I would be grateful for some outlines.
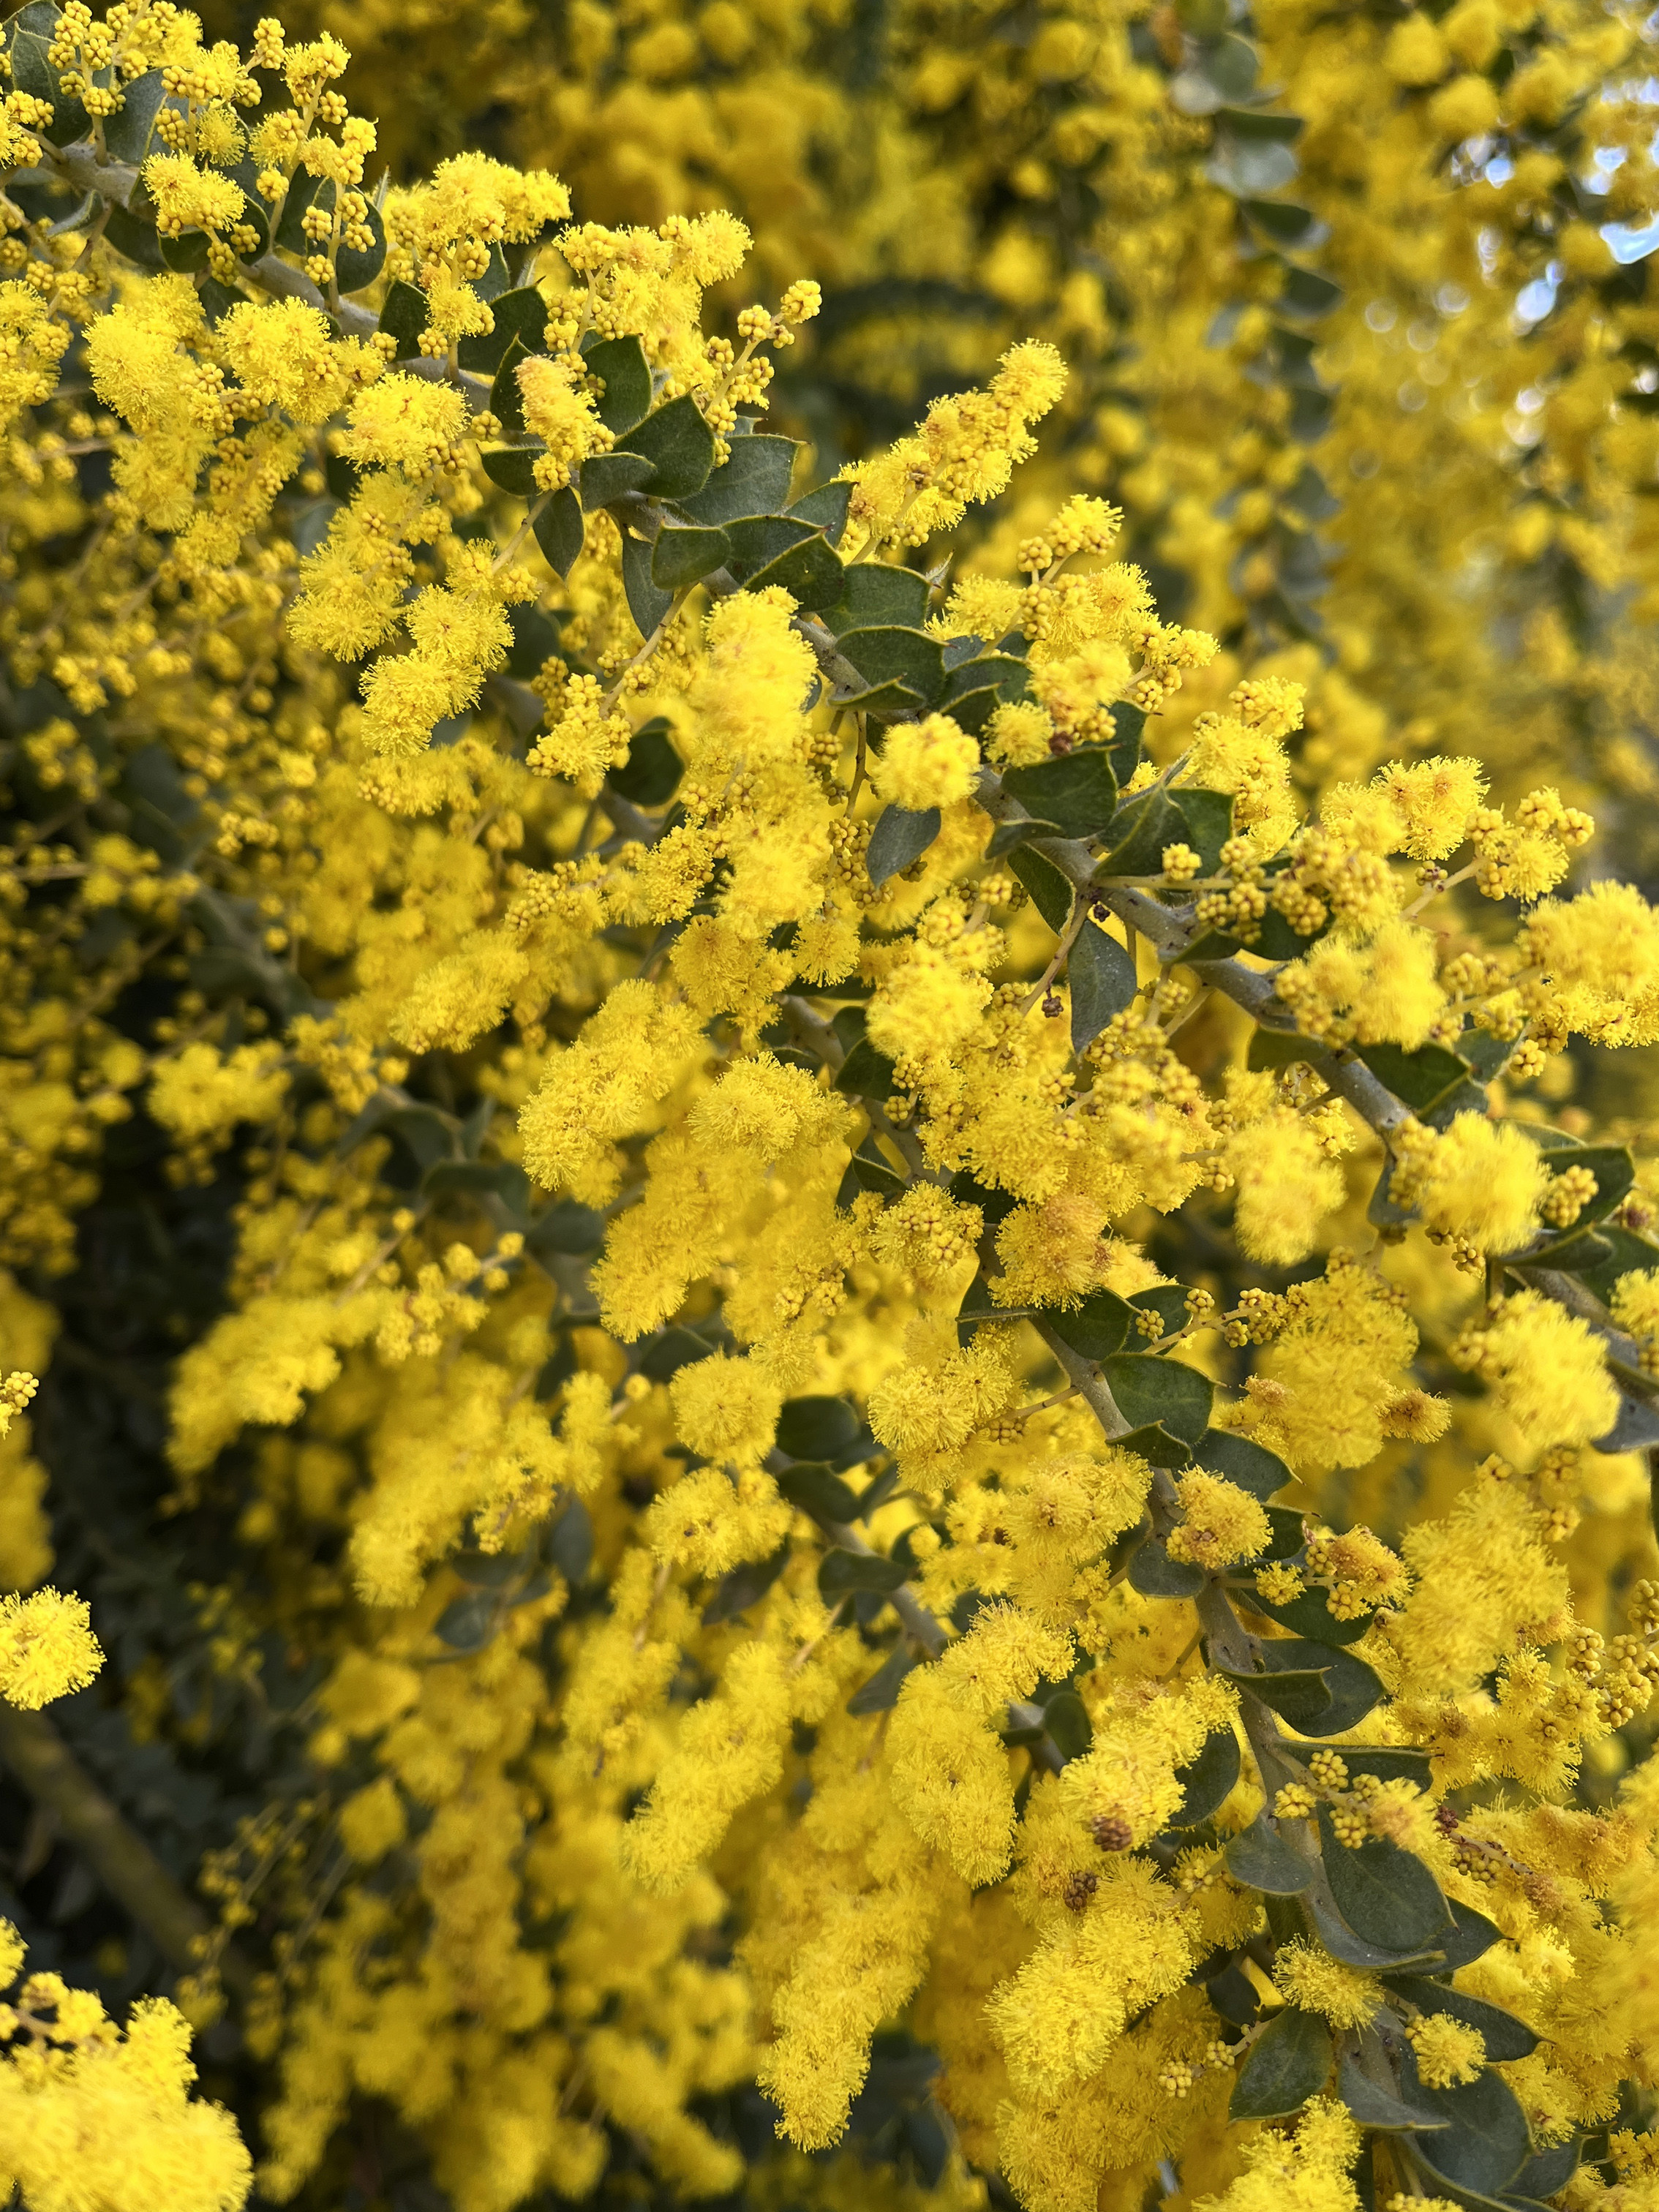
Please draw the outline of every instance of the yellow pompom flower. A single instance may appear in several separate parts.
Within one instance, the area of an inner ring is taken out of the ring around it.
[[[23,1710],[33,1711],[92,1681],[103,1662],[103,1653],[91,1629],[89,1608],[83,1601],[48,1588],[21,1598],[14,1595],[0,1595],[0,1698]]]

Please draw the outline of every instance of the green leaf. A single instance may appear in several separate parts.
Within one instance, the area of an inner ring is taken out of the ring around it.
[[[1449,2124],[1427,2145],[1413,2146],[1417,2157],[1435,2172],[1456,2185],[1491,2197],[1501,2193],[1528,2159],[1532,2148],[1524,2111],[1503,2078],[1488,2069],[1469,2083],[1433,2089],[1418,2080],[1409,2049],[1401,2058],[1402,2083],[1413,2100],[1441,2115]]]
[[[596,1252],[603,1243],[605,1225],[603,1213],[567,1198],[555,1202],[538,1215],[526,1236],[526,1243],[537,1251],[584,1255]]]
[[[775,1438],[776,1449],[795,1459],[830,1462],[840,1457],[855,1445],[864,1431],[861,1417],[848,1401],[834,1395],[810,1395],[785,1401],[780,1414]]]
[[[781,555],[805,542],[822,536],[809,526],[785,515],[769,514],[743,517],[726,526],[733,574],[740,579],[750,578],[775,561]]]
[[[752,434],[731,440],[730,459],[711,473],[703,489],[678,502],[694,522],[715,526],[743,518],[780,514],[787,500],[795,458],[800,449],[796,441],[780,436]],[[803,514],[795,519],[812,524],[816,518]]]
[[[435,1621],[434,1632],[445,1643],[459,1651],[474,1652],[484,1648],[492,1638],[497,1616],[497,1600],[484,1591],[453,1600]]]
[[[981,736],[999,706],[1024,698],[1029,687],[1029,672],[1024,662],[1005,654],[986,654],[948,668],[945,689],[939,703],[969,733]],[[1110,749],[1104,749],[1109,766],[1111,760]]]
[[[1171,1559],[1164,1543],[1155,1537],[1142,1544],[1132,1556],[1127,1577],[1132,1587],[1143,1595],[1184,1600],[1199,1595],[1205,1588],[1208,1579],[1203,1569],[1190,1563]]]
[[[724,1576],[702,1613],[703,1626],[714,1626],[741,1614],[764,1596],[787,1563],[791,1550],[787,1541],[765,1560],[744,1564]]]
[[[1177,805],[1188,830],[1185,842],[1200,854],[1204,876],[1213,874],[1218,868],[1222,847],[1232,835],[1232,795],[1197,789],[1182,789],[1176,794]]]
[[[671,594],[696,582],[726,563],[732,550],[726,532],[720,528],[665,524],[655,540],[652,559],[652,580]]]
[[[1606,1225],[1598,1233],[1611,1248],[1610,1257],[1596,1271],[1582,1271],[1582,1279],[1589,1289],[1605,1304],[1610,1304],[1619,1279],[1627,1273],[1659,1267],[1659,1244],[1620,1226]]]
[[[1351,2057],[1344,2057],[1339,2069],[1338,2094],[1352,2117],[1361,2127],[1389,2132],[1443,2130],[1449,2124],[1443,2115],[1423,2106],[1405,2103],[1389,2089],[1371,2081]]]
[[[580,553],[584,541],[584,525],[580,504],[574,490],[568,487],[555,492],[536,515],[532,527],[538,544],[550,566],[562,577],[568,577]]]
[[[1546,1154],[1547,1162],[1555,1176],[1571,1169],[1584,1169],[1595,1176],[1597,1187],[1595,1195],[1584,1203],[1575,1222],[1550,1245],[1540,1249],[1534,1256],[1541,1260],[1547,1253],[1575,1239],[1591,1224],[1602,1221],[1626,1198],[1635,1181],[1633,1159],[1628,1147],[1606,1145]]]
[[[1350,1929],[1331,1903],[1322,1872],[1302,1904],[1318,1942],[1339,1961],[1366,1972],[1383,1972],[1434,1971],[1432,1961],[1439,1957],[1437,1950],[1407,1958],[1364,1941]]]
[[[890,1593],[900,1588],[907,1578],[902,1563],[872,1553],[866,1554],[836,1547],[825,1553],[817,1577],[821,1596],[830,1604],[850,1593],[860,1591]]]
[[[177,273],[198,274],[208,266],[210,241],[204,231],[191,229],[175,237],[157,233],[157,242],[162,263],[166,268]]]
[[[500,488],[521,497],[533,498],[540,492],[534,476],[535,465],[544,449],[538,447],[502,447],[484,452],[481,456],[485,472]]]
[[[1297,1509],[1268,1505],[1265,1508],[1272,1533],[1267,1551],[1261,1556],[1265,1562],[1295,1559],[1304,1551],[1305,1545],[1305,1528],[1303,1513]]]
[[[1537,2200],[1550,2198],[1566,2185],[1579,2165],[1581,2145],[1574,2141],[1549,2148],[1531,2157],[1523,2166],[1506,2194]]]
[[[871,883],[878,888],[919,860],[938,837],[941,824],[941,811],[937,806],[913,811],[890,804],[874,824],[868,848],[866,864]]]
[[[864,627],[843,632],[839,641],[840,650],[872,690],[890,684],[901,686],[921,705],[929,705],[939,696],[945,679],[941,645],[920,629],[891,624]],[[854,694],[853,703],[864,696]]]
[[[660,1331],[640,1358],[640,1371],[654,1382],[666,1382],[684,1368],[712,1356],[714,1347],[690,1328],[678,1325]]]
[[[703,488],[712,470],[715,451],[714,436],[690,394],[684,394],[649,415],[629,432],[629,450],[653,463],[653,473],[645,488],[655,497],[679,501]]]
[[[1109,757],[1103,747],[1090,746],[1027,768],[1009,769],[1003,776],[1004,786],[1030,814],[1058,822],[1064,836],[1080,839],[1096,836],[1110,822],[1116,809],[1117,790]],[[963,672],[958,668],[951,675],[958,678]]]
[[[1291,2007],[1280,2013],[1254,2043],[1235,2083],[1228,2107],[1230,2120],[1265,2119],[1292,2114],[1323,2089],[1331,2070],[1334,2051],[1331,2036],[1322,2020]]]
[[[1296,1723],[1304,1735],[1325,1738],[1352,1729],[1381,1701],[1383,1693],[1382,1682],[1370,1668],[1346,1650],[1324,1649],[1313,1643],[1300,1644],[1298,1649],[1319,1654],[1326,1666],[1326,1681],[1331,1701],[1328,1710],[1310,1721]]]
[[[1315,1879],[1315,1863],[1280,1834],[1265,1814],[1258,1814],[1250,1827],[1232,1838],[1223,1854],[1229,1875],[1243,1886],[1276,1895],[1296,1895],[1306,1891]]]
[[[1258,1647],[1261,1672],[1230,1674],[1230,1677],[1280,1714],[1302,1735],[1323,1740],[1352,1727],[1382,1698],[1382,1684],[1371,1669],[1346,1651],[1327,1648],[1309,1640],[1297,1638],[1261,1642]]]
[[[884,1101],[895,1091],[894,1063],[863,1037],[849,1050],[835,1079],[834,1088],[843,1094]]]
[[[47,59],[51,39],[33,30],[19,27],[12,32],[9,47],[15,87],[50,104],[53,115],[42,133],[54,146],[66,146],[86,135],[90,126],[86,109],[78,99],[66,98],[59,89],[58,68]]]
[[[216,329],[233,307],[242,303],[244,295],[210,277],[204,280],[198,289],[198,296],[209,325]],[[343,457],[329,456],[331,462],[338,461],[349,468],[354,465],[343,462]]]
[[[1426,1791],[1431,1779],[1431,1761],[1429,1753],[1403,1747],[1359,1746],[1342,1747],[1341,1755],[1351,1773],[1370,1775],[1385,1781],[1407,1780]],[[1282,1747],[1288,1755],[1306,1765],[1324,1746],[1287,1741]],[[1497,1929],[1468,1908],[1452,1905],[1453,1913],[1478,1921],[1488,1931],[1482,1949],[1497,1938]],[[1470,1954],[1470,1958],[1480,1955],[1478,1951]],[[1449,1930],[1447,1941],[1454,1940]]]
[[[1305,1062],[1322,1049],[1315,1041],[1259,1026],[1251,1036],[1247,1055],[1247,1066],[1252,1073],[1271,1070],[1299,1061]]]
[[[1267,110],[1224,106],[1216,112],[1216,125],[1228,128],[1241,137],[1291,143],[1299,137],[1304,126],[1302,118]]]
[[[1287,1465],[1273,1453],[1246,1438],[1224,1431],[1208,1429],[1194,1445],[1193,1455],[1198,1466],[1222,1476],[1249,1492],[1264,1504],[1293,1479]]]
[[[1420,1115],[1431,1110],[1468,1080],[1468,1066],[1453,1052],[1432,1043],[1409,1052],[1395,1044],[1386,1043],[1360,1048],[1359,1057],[1395,1095]]]
[[[1010,869],[1029,894],[1040,915],[1057,934],[1065,929],[1073,908],[1074,896],[1070,881],[1050,860],[1026,846],[1008,854]]]
[[[143,221],[118,204],[110,204],[103,236],[108,244],[125,258],[141,267],[158,271],[167,267],[161,255],[160,241],[153,222]]]
[[[1155,1315],[1158,1318],[1160,1336],[1166,1336],[1183,1327],[1188,1318],[1188,1293],[1182,1285],[1177,1284],[1158,1286],[1133,1295],[1129,1302],[1138,1313]]]
[[[1116,1448],[1136,1454],[1152,1465],[1170,1469],[1184,1469],[1192,1464],[1191,1449],[1185,1439],[1176,1436],[1160,1422],[1140,1425],[1112,1440]]]
[[[853,486],[850,483],[831,482],[805,495],[787,510],[793,516],[823,529],[832,545],[838,544],[846,527]]]
[[[1228,1679],[1277,1712],[1299,1730],[1304,1732],[1329,1709],[1331,1699],[1323,1668],[1306,1665],[1270,1666],[1251,1671],[1217,1668]],[[1262,1646],[1263,1658],[1276,1646]]]
[[[1387,1838],[1373,1836],[1352,1849],[1338,1839],[1328,1806],[1319,1806],[1318,1820],[1326,1872],[1333,1899],[1348,1925],[1364,1940],[1401,1954],[1423,1949],[1436,1942],[1452,1925],[1446,1902],[1431,1872],[1419,1858]]]
[[[872,1156],[862,1146],[852,1157],[848,1165],[860,1189],[875,1192],[887,1198],[901,1197],[908,1187],[904,1178],[880,1158]]]
[[[1101,1362],[1121,1349],[1134,1324],[1134,1310],[1116,1294],[1103,1289],[1090,1294],[1078,1307],[1047,1315],[1048,1324],[1066,1345],[1089,1360]]]
[[[1240,1748],[1232,1728],[1220,1729],[1208,1737],[1195,1759],[1175,1769],[1174,1778],[1184,1791],[1182,1803],[1170,1823],[1176,1827],[1194,1827],[1209,1820],[1228,1796],[1237,1782],[1242,1765]]]
[[[424,1196],[459,1195],[500,1198],[514,1214],[527,1220],[530,1194],[529,1180],[521,1168],[507,1162],[486,1163],[475,1160],[440,1160],[426,1170],[420,1187]]]
[[[999,859],[1030,840],[1061,836],[1062,833],[1058,823],[1026,817],[1000,823],[994,829],[986,849],[986,859],[992,860]],[[1656,1263],[1659,1265],[1659,1254],[1656,1254]]]
[[[406,1146],[422,1175],[436,1162],[453,1156],[459,1128],[453,1119],[428,1106],[415,1105],[394,1109],[380,1117],[376,1126],[392,1131]]]
[[[401,361],[419,356],[419,337],[430,320],[429,304],[425,291],[401,278],[393,280],[388,289],[379,319],[379,329],[392,336],[397,342],[396,359]]]
[[[683,775],[683,764],[672,743],[667,723],[662,717],[653,717],[635,732],[625,763],[611,770],[606,778],[607,786],[635,805],[647,809],[661,806],[671,799]]]
[[[501,246],[494,243],[490,248],[489,263],[483,275],[471,281],[471,288],[483,301],[492,302],[509,288],[511,278]]]
[[[580,465],[580,489],[581,505],[586,512],[606,507],[628,493],[643,489],[654,472],[653,462],[633,452],[615,451],[589,457]]]
[[[125,86],[123,108],[105,120],[105,143],[111,161],[140,166],[149,151],[155,121],[167,98],[162,70],[152,68]]]
[[[1331,1613],[1324,1591],[1311,1588],[1288,1602],[1272,1602],[1257,1589],[1252,1592],[1249,1601],[1255,1609],[1291,1630],[1296,1636],[1332,1648],[1341,1648],[1358,1641],[1371,1626],[1370,1616],[1340,1620]]]
[[[918,1662],[902,1644],[891,1653],[878,1671],[859,1687],[848,1700],[844,1710],[852,1717],[866,1717],[894,1707],[903,1682]]]
[[[1242,210],[1252,222],[1274,246],[1307,251],[1329,235],[1327,227],[1310,210],[1288,203],[1249,198],[1241,201]]]
[[[815,611],[839,593],[842,573],[841,560],[822,532],[815,532],[779,555],[747,579],[744,588],[760,592],[777,586],[789,592],[803,612]]]
[[[775,1477],[779,1491],[793,1504],[827,1522],[842,1525],[851,1522],[857,1511],[857,1498],[845,1481],[823,1463],[802,1460]]]
[[[509,332],[490,386],[490,410],[501,425],[501,435],[515,439],[526,439],[530,436],[523,410],[522,397],[516,371],[520,364],[532,356],[518,332]]]
[[[642,638],[649,638],[672,608],[674,595],[658,587],[652,577],[653,546],[647,541],[624,531],[622,545],[622,566],[624,590],[631,614]]]
[[[1446,2015],[1480,2033],[1489,2060],[1507,2063],[1528,2057],[1537,2049],[1540,2039],[1522,2020],[1503,2008],[1431,1981],[1389,1977],[1386,1984],[1425,2014]],[[1439,1948],[1446,1939],[1437,1936],[1434,1941]],[[1449,1962],[1440,1972],[1454,1971]]]
[[[531,286],[505,291],[490,304],[495,325],[490,333],[465,337],[458,343],[457,358],[460,369],[494,375],[499,371],[515,337],[524,350],[521,356],[543,355],[546,349],[547,308],[538,291]],[[392,290],[412,291],[415,288],[396,279]],[[387,328],[383,309],[380,327]]]
[[[1092,1724],[1085,1705],[1074,1690],[1062,1689],[1049,1698],[1044,1708],[1044,1729],[1063,1759],[1067,1761],[1085,1756],[1092,1744]]]
[[[845,582],[842,597],[824,615],[825,624],[837,634],[869,627],[895,626],[920,630],[926,621],[929,592],[926,577],[911,569],[874,562],[848,563],[844,568]],[[811,520],[802,512],[802,502],[792,512],[804,520]]]
[[[534,1553],[487,1553],[471,1547],[464,1547],[450,1555],[446,1564],[458,1577],[472,1586],[483,1589],[501,1588],[518,1579],[526,1578],[534,1566]]]
[[[653,393],[651,374],[639,337],[629,335],[603,341],[584,354],[581,364],[588,374],[600,380],[604,388],[595,405],[601,422],[619,440],[642,421],[649,411]]]
[[[349,295],[365,289],[378,278],[384,266],[387,248],[383,218],[372,199],[368,200],[363,222],[372,235],[369,247],[360,250],[341,242],[336,258],[336,278],[340,293]],[[320,179],[311,199],[317,207],[332,212],[337,188],[331,179]]]
[[[1208,1378],[1180,1361],[1150,1354],[1125,1352],[1109,1357],[1103,1364],[1103,1375],[1121,1413],[1132,1427],[1157,1421],[1190,1444],[1197,1442],[1207,1426],[1214,1389]]]
[[[1187,842],[1187,823],[1165,790],[1158,787],[1133,797],[1121,807],[1108,830],[1109,849],[1096,872],[1100,878],[1129,875],[1154,875],[1161,872],[1163,851],[1169,844]]]

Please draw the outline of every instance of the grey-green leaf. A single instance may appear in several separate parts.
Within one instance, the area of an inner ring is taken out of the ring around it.
[[[1191,1444],[1195,1443],[1207,1428],[1213,1396],[1213,1384],[1196,1370],[1172,1358],[1125,1352],[1105,1359],[1103,1372],[1119,1410],[1132,1427],[1157,1421]]]
[[[1071,1040],[1073,1052],[1080,1054],[1114,1017],[1125,1010],[1134,1000],[1138,986],[1134,955],[1092,921],[1085,917],[1068,955],[1066,974],[1071,1000]]]
[[[893,625],[919,630],[927,619],[928,588],[926,578],[912,569],[866,561],[845,565],[843,593],[835,606],[825,611],[826,624],[839,635],[859,628]],[[798,503],[792,514],[804,521],[814,519],[805,513],[805,501]]]
[[[820,1565],[817,1580],[821,1596],[830,1602],[855,1591],[890,1593],[902,1586],[907,1577],[903,1564],[873,1553],[865,1554],[836,1547],[826,1553]]]
[[[851,1522],[857,1510],[858,1499],[847,1483],[824,1463],[802,1460],[779,1474],[775,1478],[779,1490],[793,1504],[823,1520],[842,1525]]]
[[[543,449],[539,447],[503,447],[483,453],[482,459],[485,472],[500,488],[521,497],[535,497],[539,490],[533,471]]]
[[[1062,1689],[1051,1697],[1044,1708],[1044,1729],[1065,1761],[1085,1756],[1092,1743],[1092,1725],[1086,1708],[1075,1691]]]
[[[714,436],[689,393],[673,399],[629,431],[629,450],[653,463],[653,473],[647,488],[653,496],[678,501],[702,489],[710,474],[715,453]]]
[[[600,380],[604,387],[596,404],[600,421],[620,439],[647,415],[652,399],[652,377],[639,337],[630,335],[606,340],[591,348],[583,356],[582,366],[587,374]],[[495,308],[499,324],[501,302]],[[503,295],[503,301],[514,295]]]
[[[1087,1296],[1078,1307],[1048,1315],[1048,1324],[1066,1345],[1089,1360],[1100,1361],[1116,1352],[1124,1343],[1135,1321],[1133,1308],[1111,1291],[1100,1290]]]
[[[1264,1814],[1246,1830],[1233,1838],[1225,1848],[1224,1859],[1229,1874],[1243,1886],[1277,1895],[1297,1895],[1306,1890],[1316,1877],[1314,1863],[1279,1834]]]
[[[1322,2020],[1310,2014],[1289,2008],[1271,2022],[1253,2045],[1236,2081],[1229,2104],[1229,2118],[1234,2120],[1272,2118],[1294,2113],[1322,2090],[1332,2069],[1333,2039]]]
[[[1032,766],[1007,769],[1003,777],[1004,787],[1030,814],[1059,822],[1064,836],[1083,840],[1100,834],[1112,819],[1117,803],[1117,788],[1108,751],[1102,746],[1089,746]],[[968,674],[965,668],[952,672],[959,678]]]
[[[1392,2132],[1443,2130],[1449,2124],[1443,2116],[1425,2106],[1407,2103],[1389,2089],[1371,2081],[1352,2058],[1344,2057],[1339,2069],[1338,2094],[1352,2118],[1364,2128]]]
[[[532,527],[538,544],[552,568],[562,577],[568,577],[583,547],[584,525],[580,504],[574,492],[568,487],[554,493],[537,514]]]
[[[653,547],[646,541],[625,532],[623,538],[622,563],[624,590],[631,613],[643,639],[650,637],[669,613],[673,603],[673,594],[660,588],[652,579]]]
[[[920,859],[939,836],[941,822],[940,810],[935,806],[915,811],[889,805],[873,826],[866,862],[872,884],[878,887]]]
[[[1392,1951],[1421,1951],[1451,1929],[1451,1917],[1437,1881],[1419,1858],[1382,1836],[1370,1836],[1354,1848],[1338,1841],[1328,1804],[1318,1807],[1318,1834],[1336,1909],[1358,1936]]]
[[[580,489],[582,507],[589,512],[606,506],[629,492],[640,490],[648,483],[654,471],[652,461],[630,451],[616,451],[590,457],[580,464]]]
[[[752,434],[732,439],[730,458],[712,472],[702,489],[678,502],[693,521],[710,526],[781,512],[787,499],[795,458],[800,448],[795,441],[773,435]],[[802,514],[798,520],[816,524],[817,517]]]
[[[728,558],[731,545],[725,532],[718,527],[665,524],[654,542],[651,568],[653,581],[671,594],[692,585],[721,567]]]
[[[1044,855],[1026,846],[1008,854],[1010,869],[1026,890],[1042,917],[1057,934],[1066,927],[1074,902],[1072,885],[1064,873]]]
[[[1292,1479],[1290,1469],[1283,1460],[1254,1442],[1229,1431],[1210,1429],[1197,1441],[1193,1455],[1198,1466],[1221,1475],[1265,1504]]]
[[[1175,1770],[1174,1779],[1183,1788],[1183,1800],[1170,1822],[1173,1826],[1193,1827],[1208,1820],[1221,1806],[1237,1782],[1242,1765],[1240,1748],[1234,1729],[1227,1726],[1208,1737],[1196,1759]]]
[[[902,1683],[917,1662],[902,1644],[891,1653],[877,1673],[864,1682],[848,1700],[845,1710],[852,1717],[864,1717],[890,1709],[896,1703]]]

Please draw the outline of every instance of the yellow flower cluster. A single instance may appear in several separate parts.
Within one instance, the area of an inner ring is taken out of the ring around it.
[[[1246,661],[1214,576],[1300,492],[1267,435],[1228,465],[1285,501],[1218,519],[1194,427],[1153,450],[1119,395],[1115,501],[1050,337],[999,331],[996,358],[842,467],[770,362],[834,296],[779,261],[780,307],[726,307],[751,240],[737,215],[618,205],[474,152],[374,199],[337,41],[209,46],[193,16],[122,3],[100,24],[64,9],[48,70],[166,92],[141,168],[114,106],[61,144],[21,110],[9,392],[27,462],[0,491],[15,821],[1,878],[4,1257],[51,1288],[139,1157],[143,1221],[217,1223],[216,1296],[165,1314],[167,1509],[220,1564],[191,1591],[210,1687],[198,1707],[108,1631],[128,1729],[212,1768],[222,1691],[282,1742],[212,1845],[187,2001],[238,2009],[266,2198],[319,2203],[359,2156],[364,2111],[459,2212],[623,2191],[753,2203],[981,2205],[992,2175],[1030,2212],[1139,2205],[1151,2189],[1241,2212],[1347,2212],[1386,2193],[1637,2204],[1634,2188],[1557,2155],[1645,2107],[1659,2010],[1641,1930],[1659,1899],[1659,1800],[1638,1722],[1659,1677],[1644,1474],[1656,1322],[1649,1127],[1565,1099],[1583,1054],[1653,1039],[1659,922],[1627,882],[1569,883],[1591,826],[1571,787],[1452,743],[1459,690],[1431,638],[1417,656],[1424,726],[1392,762],[1359,700],[1366,638]],[[120,2039],[94,2000],[37,1975],[11,2008],[0,2162],[38,2203],[238,2204],[249,2172],[227,2120],[197,2103],[176,2017],[143,2008]],[[1047,14],[990,82],[1133,81],[1134,147],[1166,165],[1161,268],[1214,227],[1219,183],[1174,184],[1202,115],[1218,173],[1285,143],[1205,92],[1227,33]],[[31,1711],[92,1676],[90,1614],[53,1591],[21,1382],[5,1385],[0,1692]],[[739,70],[745,15],[628,26],[642,82],[687,74],[684,40]],[[1389,86],[1425,88],[1481,42],[1460,8],[1387,41]],[[1226,639],[1159,614],[1151,514],[1196,562]],[[1561,39],[1509,70],[1509,112],[1541,128]],[[1164,294],[1188,410],[1205,411],[1202,330]],[[878,2175],[767,2151],[768,2126],[805,2154],[862,2140]],[[599,6],[571,17],[577,83],[611,23]],[[1189,82],[1155,128],[1161,39]],[[1018,303],[1019,230],[984,280]],[[1447,2146],[1396,2118],[1422,2098],[1447,2117]],[[1036,450],[1056,416],[1081,491]],[[1352,482],[1406,499],[1396,452]],[[51,1371],[20,1291],[16,1357]],[[970,96],[931,56],[936,112]],[[1082,167],[1089,114],[1055,92]],[[1059,139],[1019,189],[1045,200]]]

